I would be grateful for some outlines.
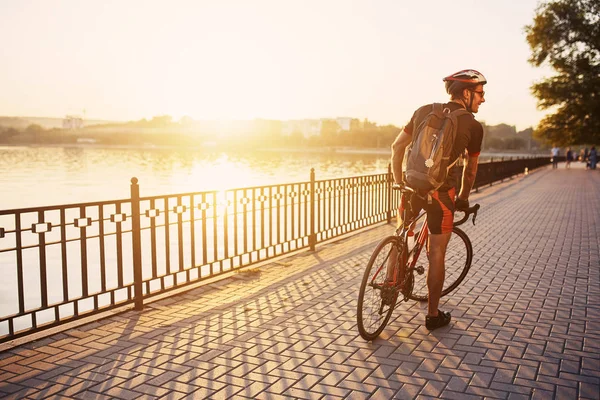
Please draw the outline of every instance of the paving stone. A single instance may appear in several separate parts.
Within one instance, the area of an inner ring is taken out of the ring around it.
[[[446,386],[446,383],[442,381],[428,381],[423,387],[419,393],[419,394],[433,397],[438,398]]]
[[[113,387],[106,390],[104,390],[103,394],[106,394],[114,398],[122,399],[127,400],[131,400],[136,399],[140,397],[140,393],[132,390],[125,389],[118,387]]]
[[[352,391],[343,399],[350,400],[364,400],[372,398],[370,394],[358,391]]]
[[[392,388],[380,387],[372,394],[373,395],[369,398],[378,399],[393,399],[395,394],[398,391]]]
[[[210,397],[217,399],[224,399],[235,398],[236,395],[240,392],[244,390],[244,388],[242,387],[237,386],[233,385],[226,385],[226,386],[219,390],[213,393],[211,393]]]
[[[137,392],[143,393],[143,394],[157,398],[163,397],[168,395],[170,392],[169,390],[163,387],[159,387],[148,384],[142,384],[133,389]]]
[[[452,391],[463,392],[466,388],[468,384],[469,380],[470,379],[458,377],[452,377],[448,382],[446,386],[446,389]]]
[[[518,369],[516,374],[516,378],[530,379],[531,380],[536,378],[537,372],[537,368],[521,365]]]
[[[256,396],[256,400],[289,400],[289,396],[266,391],[261,393]]]
[[[481,399],[481,397],[476,395],[471,395],[461,392],[457,392],[448,390],[445,390],[440,394],[439,398],[444,399],[468,400],[472,400]]]
[[[273,383],[277,382],[280,378],[279,376],[261,374],[261,373],[252,372],[245,377],[248,379],[254,381],[262,382],[267,383]]]
[[[579,394],[581,398],[592,399],[600,399],[600,385],[598,384],[594,384],[583,382],[581,382],[579,386]]]
[[[507,391],[503,391],[474,386],[470,386],[466,388],[465,393],[468,394],[480,396],[487,399],[506,399],[508,395]]]
[[[168,381],[164,383],[163,383],[161,387],[169,390],[179,392],[185,394],[190,394],[198,390],[199,388],[200,387],[190,384],[183,383],[176,381]]]
[[[270,393],[282,394],[284,392],[296,383],[297,381],[296,379],[288,378],[282,378],[284,377],[280,378],[269,386],[268,391]]]
[[[0,394],[3,396],[0,398],[5,399],[9,399],[20,400],[29,397],[35,397],[39,391],[38,389],[32,388],[23,388],[13,393],[0,392]]]
[[[347,389],[352,390],[352,392],[364,392],[365,394],[369,394],[375,392],[379,387],[375,385],[364,384],[366,383],[344,380],[338,384],[339,387]]]
[[[572,399],[577,398],[577,389],[575,388],[567,387],[559,385],[557,385],[556,388],[556,398],[559,399]],[[593,398],[595,397],[590,397]]]
[[[510,370],[502,369],[497,369],[495,374],[493,378],[493,381],[497,382],[508,383],[512,383],[513,381],[514,376],[514,372]]]
[[[74,398],[82,400],[111,400],[115,399],[115,396],[111,394],[103,394],[91,391],[86,390],[74,396]]]
[[[546,362],[542,362],[539,369],[539,374],[541,375],[554,376],[554,377],[558,376],[558,372],[559,368],[557,364]]]
[[[270,384],[262,382],[253,382],[249,384],[245,383],[247,384],[241,385],[236,385],[242,387],[242,389],[236,393],[235,397],[242,396],[249,398],[254,398],[266,389],[270,387]]]
[[[328,397],[321,393],[304,390],[293,387],[288,388],[283,394],[288,399],[292,398],[297,399],[316,400]]]

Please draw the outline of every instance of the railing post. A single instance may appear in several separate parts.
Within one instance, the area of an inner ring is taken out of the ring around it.
[[[140,207],[140,201],[138,180],[135,176],[131,180],[131,202],[132,224],[133,265],[134,273],[134,288],[135,310],[139,311],[143,310],[143,288],[142,284],[143,279],[142,274],[141,251]]]
[[[311,214],[310,224],[309,245],[311,251],[314,251],[316,247],[315,218],[316,220],[315,211],[315,198],[316,200],[315,191],[315,172],[314,168],[311,168],[310,175],[310,216]]]
[[[388,164],[387,185],[388,198],[387,217],[387,223],[390,224],[392,220],[392,189],[393,183],[392,185],[393,180],[392,176],[391,163]]]

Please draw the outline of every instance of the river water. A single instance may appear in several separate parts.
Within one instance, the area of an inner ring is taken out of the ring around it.
[[[130,194],[130,181],[132,177],[138,177],[141,196],[147,196],[259,186],[280,183],[291,183],[309,180],[311,167],[315,169],[316,180],[381,173],[387,171],[390,154],[384,150],[375,151],[269,151],[226,153],[221,151],[189,149],[72,147],[0,147],[0,209],[8,209],[88,202],[128,198]],[[483,161],[491,156],[482,154]]]
[[[2,194],[0,198],[0,209],[7,209],[87,202],[128,198],[130,194],[130,181],[132,177],[138,177],[141,196],[148,196],[258,186],[279,183],[289,183],[309,180],[311,167],[315,169],[316,179],[324,179],[386,172],[390,154],[383,153],[266,151],[247,153],[228,153],[213,151],[170,149],[101,148],[93,147],[0,147],[0,186]]]

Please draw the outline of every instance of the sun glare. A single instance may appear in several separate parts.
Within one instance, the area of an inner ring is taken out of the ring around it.
[[[200,187],[210,190],[223,191],[234,188],[249,187],[257,184],[258,180],[257,176],[252,174],[252,169],[238,161],[231,160],[227,155],[223,154],[211,162],[204,160],[200,162],[194,163],[191,169],[180,169],[171,177],[171,191],[175,193],[179,193],[195,191]]]

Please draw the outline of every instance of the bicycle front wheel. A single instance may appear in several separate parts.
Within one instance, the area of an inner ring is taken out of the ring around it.
[[[383,331],[389,320],[395,306],[399,291],[397,287],[389,283],[386,284],[387,269],[390,264],[395,270],[398,266],[398,252],[400,249],[400,241],[398,237],[394,236],[389,236],[384,239],[377,245],[370,258],[365,270],[359,292],[357,311],[357,322],[358,330],[362,338],[366,340],[374,340]]]
[[[457,227],[454,227],[446,252],[445,261],[445,278],[441,296],[445,296],[457,288],[460,283],[464,280],[470,268],[472,260],[473,252],[472,245],[466,233]],[[427,274],[429,263],[427,257],[426,251],[423,247],[417,255],[417,261],[414,268],[423,267],[421,274],[416,270],[412,271],[414,275],[414,284],[412,293],[409,297],[414,300],[424,301],[428,300]],[[414,252],[414,244],[409,243],[409,259],[412,259],[411,252]]]

